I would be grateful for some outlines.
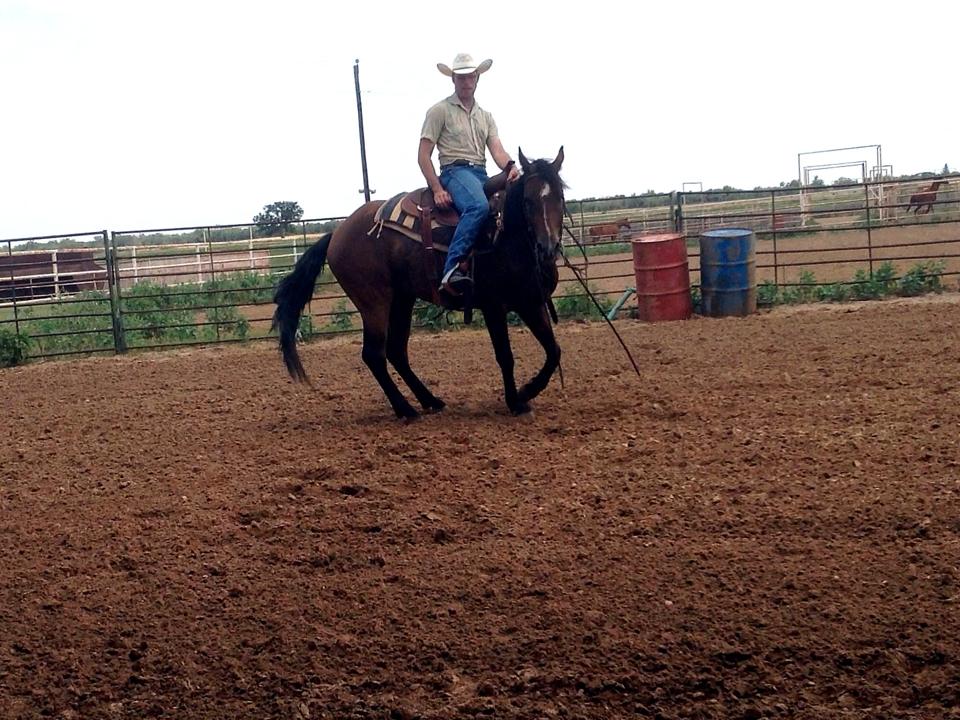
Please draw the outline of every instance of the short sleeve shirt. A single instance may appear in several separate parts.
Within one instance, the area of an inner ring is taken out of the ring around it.
[[[498,130],[492,115],[475,103],[468,113],[455,93],[430,108],[427,112],[420,137],[428,139],[437,146],[441,168],[457,160],[464,160],[473,164],[486,165],[486,148],[489,140],[498,136]]]

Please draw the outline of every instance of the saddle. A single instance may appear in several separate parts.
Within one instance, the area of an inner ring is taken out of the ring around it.
[[[432,287],[434,303],[449,307],[451,303],[442,301],[437,290],[439,282],[439,269],[442,265],[443,256],[439,258],[433,251],[446,252],[460,218],[459,214],[454,207],[441,208],[436,205],[433,192],[429,187],[422,187],[413,191],[398,194],[386,201],[377,211],[374,218],[376,225],[369,231],[371,235],[385,225],[423,244],[427,275]],[[507,183],[508,172],[504,171],[486,180],[484,191],[489,203],[491,216],[500,216]]]
[[[430,225],[435,224],[442,227],[456,227],[459,221],[459,214],[453,206],[442,208],[436,206],[433,191],[427,186],[404,194],[400,203],[402,212],[412,216],[429,217],[434,221]],[[500,210],[497,194],[506,188],[508,172],[504,171],[486,180],[484,187],[484,193],[491,204],[490,209],[492,214]],[[421,227],[422,236],[426,246],[428,238]]]

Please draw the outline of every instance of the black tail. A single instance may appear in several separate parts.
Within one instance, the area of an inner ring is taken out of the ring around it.
[[[277,306],[273,318],[271,330],[278,330],[280,348],[286,368],[293,379],[300,382],[307,381],[307,377],[296,348],[297,331],[302,310],[312,297],[316,281],[324,267],[332,233],[326,233],[302,255],[296,264],[292,272],[281,280],[274,295],[274,301]]]

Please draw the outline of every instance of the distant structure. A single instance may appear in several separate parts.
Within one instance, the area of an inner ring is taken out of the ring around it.
[[[859,168],[859,180],[867,187],[867,196],[872,207],[877,208],[880,220],[884,218],[886,210],[884,206],[884,180],[892,177],[893,169],[892,165],[884,165],[882,158],[882,145],[873,144],[803,152],[797,153],[798,180],[800,187],[800,211],[803,224],[805,224],[811,209],[811,173],[816,180],[816,172],[826,170],[837,170],[843,168]],[[808,162],[815,159],[824,160],[826,155],[833,155],[833,162]]]
[[[95,260],[93,250],[60,250],[17,252],[7,255],[0,255],[0,301],[49,298],[86,291],[107,289],[107,269]]]

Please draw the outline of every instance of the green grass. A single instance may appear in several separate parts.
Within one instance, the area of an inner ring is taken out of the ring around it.
[[[896,296],[913,296],[944,291],[943,276],[945,269],[945,261],[930,261],[916,264],[900,276],[892,262],[885,262],[878,267],[871,276],[867,270],[861,269],[857,270],[852,281],[843,283],[818,284],[813,273],[808,271],[802,272],[798,283],[778,285],[770,281],[761,282],[757,289],[757,304],[763,306],[820,302],[840,302],[856,300],[868,300]]]

